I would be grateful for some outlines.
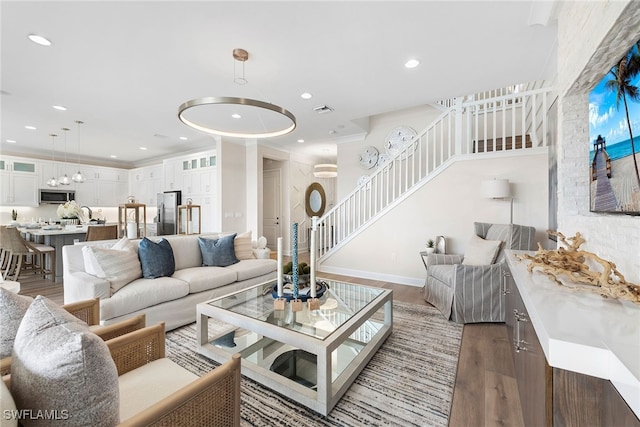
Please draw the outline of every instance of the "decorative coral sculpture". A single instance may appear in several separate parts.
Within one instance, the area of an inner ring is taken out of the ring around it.
[[[549,231],[549,233],[558,237],[565,248],[561,247],[556,250],[544,250],[538,242],[538,250],[533,256],[526,254],[520,257],[521,260],[530,260],[528,267],[528,272],[538,271],[547,276],[557,284],[573,290],[593,292],[606,297],[628,300],[640,306],[640,286],[626,281],[624,277],[617,269],[613,262],[604,260],[593,253],[578,249],[585,241],[578,231],[574,237],[566,238],[562,233]],[[589,264],[601,266],[597,271],[592,270]],[[567,284],[566,280],[579,285]],[[561,279],[566,279],[564,283]]]

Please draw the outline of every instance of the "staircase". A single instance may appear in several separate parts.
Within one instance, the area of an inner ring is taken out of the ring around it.
[[[371,223],[382,216],[432,179],[458,156],[485,156],[489,153],[500,151],[526,150],[536,147],[543,147],[549,144],[546,119],[552,88],[546,87],[539,81],[528,85],[519,85],[497,91],[486,92],[463,98],[456,98],[439,103],[442,114],[385,164],[379,167],[373,174],[318,220],[318,262],[322,261],[334,251],[346,244]]]

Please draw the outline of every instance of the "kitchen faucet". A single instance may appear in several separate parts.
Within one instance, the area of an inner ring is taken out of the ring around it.
[[[88,212],[88,219],[91,220],[92,218],[92,210],[87,206],[81,206],[80,209],[86,208]]]

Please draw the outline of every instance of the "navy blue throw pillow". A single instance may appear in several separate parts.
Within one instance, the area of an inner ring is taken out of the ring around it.
[[[165,276],[171,276],[175,270],[175,261],[173,251],[171,245],[166,239],[162,239],[159,243],[154,242],[145,237],[139,244],[138,253],[144,278],[148,278],[152,279]]]
[[[217,239],[211,239],[199,237],[199,244],[202,256],[204,266],[212,266],[225,267],[239,262],[235,254],[234,241],[236,233],[231,235]]]

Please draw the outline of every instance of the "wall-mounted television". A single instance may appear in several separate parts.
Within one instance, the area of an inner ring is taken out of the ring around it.
[[[590,174],[590,211],[599,212],[624,213],[640,216],[640,39],[624,56],[617,61],[592,91],[589,96]]]

